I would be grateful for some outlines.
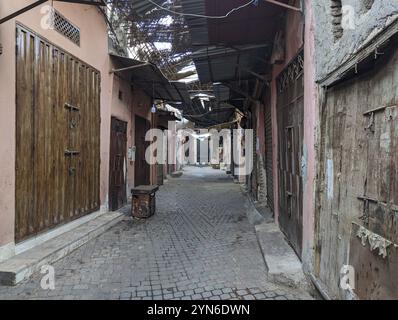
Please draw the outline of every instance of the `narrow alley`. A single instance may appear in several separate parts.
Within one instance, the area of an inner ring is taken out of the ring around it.
[[[55,270],[55,290],[42,290],[40,283],[42,275],[38,274],[15,287],[0,287],[0,299],[131,299],[135,300],[148,299],[169,299],[262,300],[311,299],[309,293],[273,283],[267,279],[266,267],[257,240],[254,228],[248,221],[244,205],[246,198],[239,188],[225,172],[210,168],[186,167],[182,178],[169,180],[158,193],[158,206],[156,215],[147,220],[134,220],[127,214],[123,221],[102,235],[53,265]]]
[[[167,300],[240,300],[225,305],[257,305],[259,300],[398,300],[398,0],[0,0],[0,300],[129,300],[139,306]],[[195,303],[173,301],[174,306]]]

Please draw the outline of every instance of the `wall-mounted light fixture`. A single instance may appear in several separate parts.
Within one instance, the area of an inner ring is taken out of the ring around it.
[[[3,47],[1,43],[0,44],[0,55],[2,55],[3,51]]]

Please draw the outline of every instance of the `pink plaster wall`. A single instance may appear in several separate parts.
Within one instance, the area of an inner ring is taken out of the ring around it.
[[[307,150],[307,176],[304,182],[303,213],[303,261],[305,269],[309,269],[312,264],[312,256],[314,243],[315,202],[315,191],[316,167],[316,136],[319,123],[318,100],[318,90],[315,81],[316,70],[315,49],[315,18],[312,6],[310,0],[306,0],[305,40],[304,55],[305,53],[304,68],[305,71],[304,76],[305,87],[304,98],[304,144]]]
[[[39,12],[46,3],[5,23],[0,26],[0,41],[3,47],[3,53],[0,57],[0,165],[2,171],[0,178],[0,246],[14,241],[15,197],[15,108],[15,96],[16,92],[15,83],[16,76],[15,71],[15,52],[16,22],[21,23],[49,41],[91,65],[101,72],[101,174],[101,184],[100,191],[101,203],[105,206],[108,190],[109,145],[110,135],[111,78],[109,74],[109,66],[107,28],[105,21],[97,8],[92,6],[54,2],[54,7],[73,23],[81,29],[81,47],[77,46],[54,30],[44,30],[40,24],[43,15]],[[19,0],[0,1],[0,16],[3,17],[33,2],[31,1]]]

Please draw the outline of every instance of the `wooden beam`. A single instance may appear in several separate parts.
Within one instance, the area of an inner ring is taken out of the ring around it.
[[[29,11],[42,4],[48,1],[49,0],[38,0],[33,3],[24,7],[5,17],[0,19],[0,25],[24,13]],[[103,0],[94,1],[86,0],[54,0],[60,2],[72,3],[90,5],[102,6],[106,5]]]
[[[114,69],[108,72],[110,73],[110,74],[119,72],[126,71],[139,68],[146,66],[151,65],[151,63],[146,63],[148,62],[136,65],[123,68],[118,69]]]
[[[30,10],[48,1],[46,0],[39,0],[35,2],[27,6],[26,6],[19,10],[1,19],[0,20],[0,25]]]
[[[105,4],[104,0],[70,0],[54,0],[60,2],[64,2],[80,4],[89,5],[93,5],[98,6],[98,5],[102,6],[106,6],[106,2]]]

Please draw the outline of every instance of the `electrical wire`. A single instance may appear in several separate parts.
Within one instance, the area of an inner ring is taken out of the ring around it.
[[[170,13],[183,16],[187,16],[200,18],[213,19],[223,19],[228,17],[233,13],[246,7],[250,6],[250,5],[255,3],[258,0],[252,0],[245,4],[235,8],[229,11],[229,12],[222,16],[209,16],[197,14],[183,13],[171,10],[160,5],[151,0],[147,0],[149,2],[158,8],[166,11]]]

